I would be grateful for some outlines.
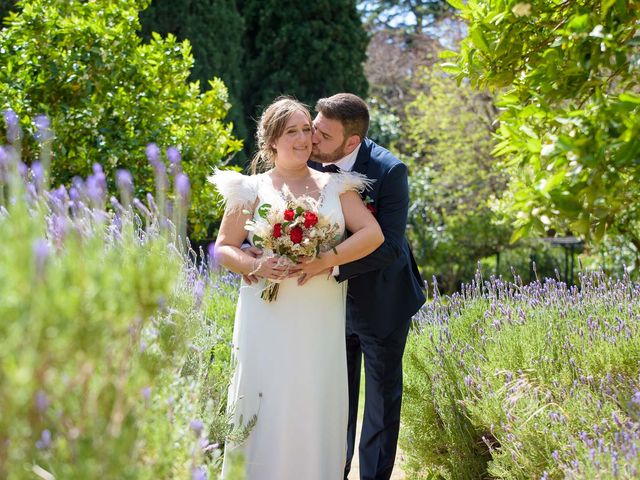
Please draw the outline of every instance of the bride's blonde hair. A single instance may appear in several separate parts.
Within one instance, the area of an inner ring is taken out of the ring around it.
[[[311,124],[311,116],[308,107],[302,103],[290,97],[279,97],[266,108],[259,119],[256,135],[256,139],[258,150],[254,156],[251,163],[251,173],[254,174],[260,170],[264,171],[273,167],[276,154],[274,146],[275,141],[283,134],[287,123],[290,117],[297,111],[303,112]]]

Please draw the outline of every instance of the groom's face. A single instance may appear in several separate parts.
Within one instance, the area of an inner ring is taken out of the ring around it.
[[[314,129],[312,139],[313,146],[311,156],[313,160],[322,163],[334,163],[347,155],[345,148],[347,141],[342,123],[338,120],[328,119],[320,113],[315,118],[313,122]]]

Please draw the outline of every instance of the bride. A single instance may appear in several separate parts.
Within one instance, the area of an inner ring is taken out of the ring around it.
[[[233,340],[234,375],[229,392],[229,404],[236,426],[253,425],[247,440],[240,445],[226,445],[223,476],[229,473],[232,458],[243,456],[246,478],[264,480],[310,479],[327,480],[343,478],[346,453],[346,436],[348,404],[345,328],[346,283],[339,284],[330,274],[332,267],[363,258],[384,242],[381,229],[358,195],[369,182],[365,177],[351,173],[326,173],[313,170],[307,166],[312,147],[312,129],[310,113],[304,105],[290,98],[279,98],[265,110],[259,121],[257,135],[259,151],[252,164],[253,175],[247,176],[231,171],[216,171],[210,179],[225,199],[226,208],[216,243],[216,260],[231,271],[245,275],[255,275],[263,279],[258,283],[241,285],[236,313]],[[350,232],[349,237],[317,258],[294,263],[272,254],[256,259],[240,248],[245,239],[252,240],[245,227],[247,220],[256,218],[259,205],[284,205],[288,199],[309,197],[318,204],[318,213]],[[267,279],[280,281],[277,298],[270,303],[260,298]],[[268,171],[256,175],[258,163],[266,164]]]

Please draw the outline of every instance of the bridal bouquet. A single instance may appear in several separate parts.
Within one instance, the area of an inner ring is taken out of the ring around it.
[[[245,230],[253,232],[253,242],[256,247],[269,250],[275,254],[289,259],[295,263],[302,257],[314,258],[322,252],[332,248],[339,241],[340,233],[340,228],[337,223],[333,223],[317,212],[317,202],[307,197],[301,197],[287,202],[283,207],[275,207],[269,204],[261,204],[258,209],[258,218],[246,221]],[[276,300],[279,286],[277,281],[267,280],[267,285],[260,297],[267,301]]]

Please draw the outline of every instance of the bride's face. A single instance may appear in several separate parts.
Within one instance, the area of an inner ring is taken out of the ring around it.
[[[274,143],[274,147],[277,153],[275,162],[287,166],[296,166],[300,164],[305,164],[310,157],[312,145],[312,133],[310,120],[302,111],[297,111],[292,114],[287,123],[283,133]]]

